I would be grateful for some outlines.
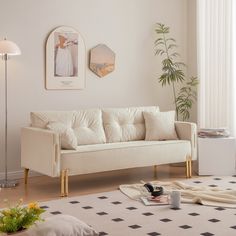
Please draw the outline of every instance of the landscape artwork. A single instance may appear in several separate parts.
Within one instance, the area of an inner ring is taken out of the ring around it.
[[[100,44],[95,47],[91,49],[90,54],[90,68],[97,76],[102,77],[103,77],[115,70],[115,53],[108,47],[104,44]]]

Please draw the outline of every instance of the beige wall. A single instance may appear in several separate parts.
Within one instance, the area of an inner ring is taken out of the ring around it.
[[[182,55],[184,61],[189,57],[188,50],[188,37],[187,30],[191,26],[187,25],[188,9],[187,0],[69,0],[65,1],[53,0],[22,0],[18,1],[12,0],[0,0],[1,5],[0,24],[0,37],[2,38],[6,36],[17,43],[22,51],[22,55],[9,61],[9,75],[8,79],[9,99],[8,107],[9,111],[8,128],[9,140],[9,171],[16,171],[20,169],[20,128],[29,124],[29,112],[33,110],[65,110],[96,107],[138,106],[143,105],[159,105],[162,110],[173,109],[171,90],[167,88],[162,89],[156,78],[160,71],[160,60],[153,53],[153,42],[155,38],[153,31],[155,22],[161,22],[170,26],[173,36],[177,39],[179,46],[179,51]],[[114,72],[102,79],[97,77],[87,69],[86,89],[71,91],[48,91],[44,89],[45,71],[45,41],[50,31],[61,25],[66,25],[78,29],[83,36],[88,50],[100,43],[106,43],[116,54],[116,68]],[[3,171],[4,117],[4,85],[3,81],[4,73],[3,62],[0,61],[0,136],[0,172]]]

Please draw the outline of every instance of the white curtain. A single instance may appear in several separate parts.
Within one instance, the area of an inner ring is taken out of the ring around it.
[[[233,95],[236,93],[234,79],[235,81],[233,62],[234,58],[233,56],[234,52],[233,47],[235,40],[233,40],[234,34],[234,29],[236,24],[234,10],[236,0],[197,0],[197,14],[198,56],[198,74],[200,82],[199,86],[198,103],[198,122],[199,128],[215,128],[226,127],[230,129],[231,133],[234,133],[235,126],[234,123],[236,123],[234,114],[236,110],[234,101],[236,96]]]

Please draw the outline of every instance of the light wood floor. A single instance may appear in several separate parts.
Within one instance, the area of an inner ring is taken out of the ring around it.
[[[69,177],[69,197],[88,194],[116,190],[120,184],[138,183],[142,180],[147,182],[154,180],[164,180],[185,179],[185,167],[169,165],[163,165],[157,167],[157,174],[158,175],[154,176],[154,167],[140,168],[130,169],[115,171],[93,174],[84,175],[76,176]],[[20,179],[20,184],[16,188],[10,189],[0,189],[0,208],[5,206],[3,199],[7,199],[11,202],[15,202],[22,198],[25,204],[31,201],[38,201],[38,202],[56,199],[60,198],[60,185],[59,178],[51,178],[46,176],[30,177],[27,186],[24,185],[23,179]],[[197,176],[193,172],[193,176]]]

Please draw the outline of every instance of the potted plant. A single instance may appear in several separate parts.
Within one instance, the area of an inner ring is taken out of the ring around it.
[[[196,101],[197,95],[197,91],[196,91],[198,83],[198,79],[196,77],[186,78],[183,68],[186,67],[184,63],[177,60],[180,55],[175,51],[176,47],[177,47],[175,38],[169,37],[170,28],[169,27],[157,22],[155,31],[157,35],[157,39],[155,41],[155,55],[159,55],[159,56],[163,57],[162,64],[162,69],[163,73],[158,77],[158,79],[162,86],[170,85],[172,86],[176,115],[177,121],[181,117],[183,121],[190,119],[190,111],[194,102]],[[177,82],[178,83],[184,84],[177,93],[176,86]]]
[[[15,206],[11,206],[7,200],[8,206],[9,207],[0,211],[0,233],[7,233],[7,235],[9,235],[20,232],[29,228],[33,225],[38,221],[43,221],[42,217],[41,219],[41,214],[46,211],[45,210],[40,208],[37,203],[34,202],[29,204],[26,206],[22,206],[22,200],[20,200]]]

